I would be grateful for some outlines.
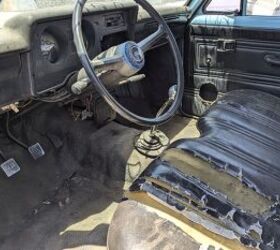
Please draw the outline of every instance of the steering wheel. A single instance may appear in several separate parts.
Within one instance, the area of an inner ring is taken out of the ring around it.
[[[74,41],[79,58],[89,79],[96,89],[98,93],[102,96],[112,109],[121,116],[131,122],[138,125],[149,127],[162,124],[170,120],[175,115],[181,104],[184,90],[184,73],[181,55],[176,41],[169,27],[162,16],[145,0],[135,0],[136,3],[143,7],[154,20],[158,23],[158,27],[157,31],[153,33],[143,40],[138,43],[129,41],[120,45],[117,49],[113,49],[113,51],[118,51],[118,53],[114,54],[110,57],[99,57],[98,63],[94,64],[90,59],[84,44],[81,25],[82,21],[82,15],[84,6],[87,0],[77,0],[73,13],[72,22]],[[104,85],[102,81],[95,71],[97,67],[101,65],[106,66],[114,64],[116,65],[122,61],[123,62],[120,71],[125,72],[126,75],[132,75],[138,72],[145,64],[144,53],[150,49],[155,43],[163,37],[167,39],[170,47],[173,54],[176,67],[177,81],[177,93],[171,106],[164,114],[154,118],[148,118],[140,116],[130,111],[121,105],[110,93]]]

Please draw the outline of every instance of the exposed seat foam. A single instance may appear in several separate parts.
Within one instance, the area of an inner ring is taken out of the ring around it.
[[[171,147],[194,153],[198,157],[212,162],[217,167],[240,179],[250,187],[267,196],[277,199],[280,194],[280,99],[272,95],[257,91],[249,90],[239,90],[228,93],[220,100],[207,112],[202,116],[198,122],[198,127],[201,133],[201,137],[197,139],[191,140],[185,139],[175,142]]]
[[[108,250],[160,250],[164,249],[173,250],[197,250],[201,249],[199,244],[174,224],[170,222],[153,211],[149,211],[149,207],[134,201],[124,201],[119,206],[113,218],[108,234]]]

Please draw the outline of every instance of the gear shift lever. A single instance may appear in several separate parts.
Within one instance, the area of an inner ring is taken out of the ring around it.
[[[173,86],[169,88],[169,92],[168,93],[169,97],[168,99],[162,106],[159,110],[156,116],[157,117],[158,117],[163,114],[166,109],[172,104],[176,97],[177,91],[177,85],[173,85]],[[153,133],[157,130],[158,126],[153,126],[151,129],[151,133]]]
[[[138,151],[139,152],[144,155],[151,158],[155,158],[160,154],[162,153],[165,148],[169,145],[170,141],[169,139],[162,131],[158,130],[158,126],[153,126],[151,129],[142,133],[139,138],[136,142],[135,147]],[[169,96],[168,100],[164,103],[157,113],[157,117],[159,116],[172,104],[176,97],[177,91],[177,85],[173,85],[169,90]]]

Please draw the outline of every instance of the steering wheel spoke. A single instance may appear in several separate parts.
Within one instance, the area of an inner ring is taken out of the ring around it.
[[[160,40],[165,36],[166,36],[166,33],[164,28],[163,25],[160,24],[156,32],[153,33],[138,43],[138,45],[142,50],[144,53],[150,49]]]
[[[181,55],[176,41],[168,25],[160,15],[147,0],[133,0],[138,4],[142,6],[159,25],[157,31],[148,36],[137,44],[131,40],[110,49],[91,61],[85,48],[81,28],[83,9],[87,0],[76,0],[76,4],[73,13],[72,27],[73,31],[74,41],[78,55],[84,68],[84,71],[97,91],[111,107],[114,110],[121,116],[131,122],[143,126],[148,126],[148,127],[165,123],[175,115],[181,104],[184,92],[184,71]],[[109,74],[111,70],[117,74],[117,77],[122,76],[126,78],[136,74],[138,72],[144,67],[145,62],[144,53],[153,47],[164,36],[166,37],[173,55],[176,68],[177,82],[177,88],[176,96],[173,97],[174,101],[167,111],[163,114],[154,118],[149,118],[140,116],[130,111],[119,103],[106,88],[104,84],[105,80],[101,72],[109,73],[108,78],[116,80],[115,76]],[[122,54],[122,58],[118,56]]]

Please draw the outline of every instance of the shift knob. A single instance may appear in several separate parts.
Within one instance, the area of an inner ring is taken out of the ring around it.
[[[173,85],[173,86],[169,88],[169,93],[168,91],[169,96],[169,100],[170,100],[174,101],[176,97],[177,91],[177,85]]]

